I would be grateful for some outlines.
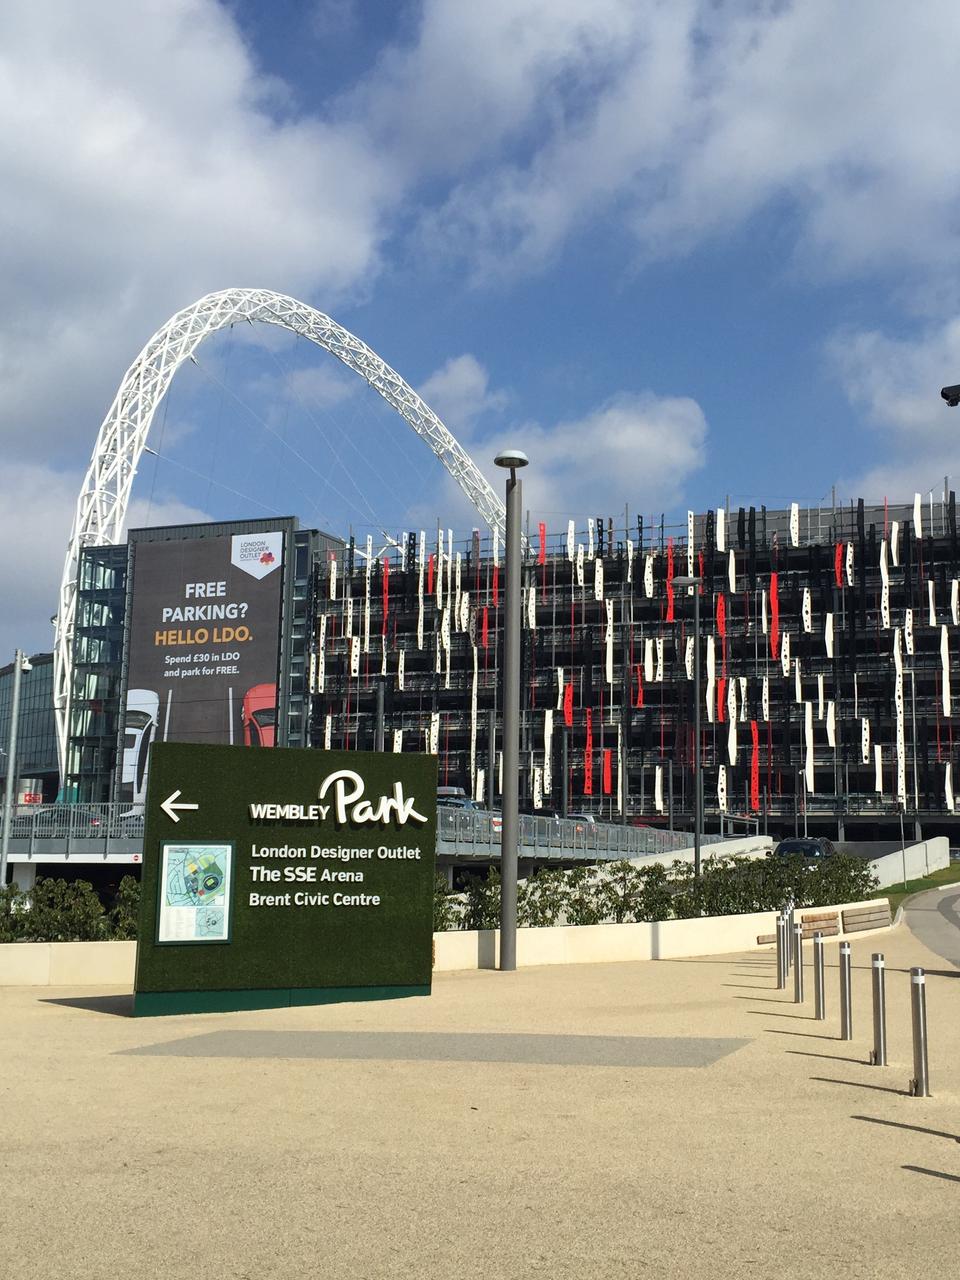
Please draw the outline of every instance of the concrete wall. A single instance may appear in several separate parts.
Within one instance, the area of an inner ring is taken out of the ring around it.
[[[934,871],[948,867],[950,862],[948,837],[942,836],[909,845],[903,851],[899,846],[880,857],[871,859],[870,864],[879,881],[881,888],[903,883],[904,879],[910,880],[920,878]]]
[[[555,965],[667,959],[758,950],[757,936],[775,932],[775,912],[645,923],[519,929],[517,936],[517,966]],[[132,989],[136,950],[134,942],[97,942],[89,943],[0,943],[0,986],[118,986]],[[434,934],[435,972],[497,967],[500,931],[454,931]],[[810,911],[840,911],[868,903],[848,903]]]
[[[761,835],[752,835],[719,841],[714,840],[701,846],[701,856],[703,860],[715,856],[746,856],[758,858],[765,856],[777,843],[772,837]],[[643,867],[659,863],[669,867],[674,861],[692,865],[694,858],[693,847],[685,849],[635,857],[628,859],[632,866]]]
[[[740,952],[758,949],[757,936],[775,932],[776,912],[765,912],[740,915],[689,919],[647,923],[519,929],[517,933],[517,967],[543,965],[655,960]],[[498,960],[499,930],[473,932],[459,931],[435,934],[435,972],[496,967]],[[863,903],[846,903],[828,907],[798,909],[798,920],[807,912],[836,911],[886,902],[885,898]],[[871,931],[859,931],[855,936],[862,936]]]
[[[42,943],[16,943],[0,944],[0,986],[24,985],[31,986],[86,986],[95,985],[132,987],[136,952],[136,942],[108,942]]]

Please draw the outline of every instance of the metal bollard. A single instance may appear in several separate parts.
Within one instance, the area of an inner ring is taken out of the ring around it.
[[[841,942],[839,950],[840,956],[840,1000],[841,1028],[840,1039],[849,1041],[853,1039],[852,1026],[852,974],[851,951],[849,942]]]
[[[794,942],[794,1002],[800,1004],[804,1002],[804,982],[802,940],[802,925],[796,924],[793,932]]]
[[[883,953],[873,953],[872,958],[872,982],[874,1046],[870,1056],[870,1064],[880,1066],[887,1066],[885,981],[885,961]]]
[[[787,942],[787,961],[788,973],[794,962],[793,935],[793,931],[795,924],[795,919],[794,902],[792,898],[788,901],[786,908]]]
[[[813,943],[814,983],[815,1007],[815,1020],[825,1020],[825,957],[823,936],[822,932],[815,932]]]
[[[925,987],[925,972],[923,968],[916,967],[911,969],[911,1003],[913,1038],[914,1076],[909,1085],[909,1092],[913,1097],[930,1097],[928,1058]]]
[[[787,974],[786,951],[786,926],[785,919],[782,914],[777,916],[776,925],[777,957],[777,990],[782,990],[786,988]]]

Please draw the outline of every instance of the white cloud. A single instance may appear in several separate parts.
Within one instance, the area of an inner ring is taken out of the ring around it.
[[[850,491],[874,498],[885,495],[902,498],[934,488],[939,493],[944,475],[960,476],[960,410],[948,408],[938,394],[942,386],[960,381],[960,317],[955,317],[939,326],[928,326],[912,339],[892,338],[878,331],[847,331],[834,336],[827,349],[849,400],[871,426],[867,439],[872,461],[846,483]]]
[[[6,193],[0,208],[0,271],[8,300],[0,326],[0,421],[9,453],[31,456],[38,447],[62,447],[66,455],[84,455],[125,367],[167,316],[208,291],[240,283],[335,298],[377,269],[381,206],[391,185],[390,163],[373,155],[357,127],[307,119],[278,121],[269,114],[276,87],[258,74],[227,11],[209,0],[171,0],[161,5],[51,3],[0,8],[0,160]]]
[[[343,104],[353,118],[360,119],[381,148],[397,155],[406,173],[447,174],[470,170],[480,158],[495,156],[505,142],[531,146],[541,132],[551,133],[562,121],[572,99],[590,94],[607,63],[621,61],[621,46],[637,28],[636,0],[593,0],[589,6],[578,0],[486,0],[482,5],[452,4],[447,0],[424,0],[415,39],[385,51],[367,78]]]
[[[276,400],[289,396],[310,411],[315,410],[325,410],[342,403],[358,393],[362,385],[354,374],[329,360],[319,364],[284,369],[277,373],[264,374],[247,384],[247,390],[254,395],[270,397]]]
[[[700,406],[691,398],[659,396],[651,392],[620,392],[579,418],[547,425],[531,422],[503,423],[509,396],[491,387],[488,370],[469,352],[450,360],[419,388],[420,394],[440,415],[498,493],[503,490],[504,474],[492,461],[503,447],[522,447],[530,459],[530,468],[523,471],[524,506],[539,514],[565,518],[619,512],[627,504],[635,512],[666,510],[682,501],[685,482],[704,465],[708,426]],[[447,523],[463,529],[476,522],[476,512],[448,476],[439,506]],[[412,519],[435,524],[437,501],[430,505],[418,503],[408,512]]]
[[[485,442],[483,457],[493,457],[503,447],[520,443],[530,459],[530,468],[523,471],[524,505],[539,515],[567,518],[619,513],[627,504],[633,512],[669,510],[682,501],[684,484],[705,462],[707,427],[702,410],[693,399],[621,392],[581,418],[548,427],[532,424],[500,433],[495,440]],[[504,476],[487,463],[482,468],[499,489]]]
[[[621,392],[579,418],[548,425],[529,422],[500,425],[493,431],[467,428],[454,433],[498,494],[503,492],[504,474],[492,461],[504,447],[522,447],[530,459],[530,467],[522,472],[524,506],[537,516],[561,519],[620,513],[626,504],[634,512],[669,510],[682,504],[686,481],[705,464],[707,424],[700,406],[690,398]],[[451,479],[446,478],[443,498],[431,505],[421,504],[411,511],[412,518],[433,522],[439,505],[445,521],[461,529],[476,523],[477,515]]]
[[[448,360],[442,367],[431,374],[418,390],[424,401],[436,412],[455,435],[469,431],[484,413],[501,410],[509,400],[505,392],[490,390],[488,372],[472,354],[466,353]]]
[[[39,463],[10,461],[0,471],[0,544],[3,548],[2,577],[4,606],[0,624],[0,663],[18,647],[35,653],[52,649],[53,633],[50,619],[55,610],[69,534],[81,482],[80,473],[58,471]],[[154,501],[135,499],[128,509],[127,528],[209,520],[209,515],[174,498],[164,497]]]
[[[745,0],[718,6],[705,0],[612,0],[587,7],[550,0],[506,0],[474,10],[437,1],[426,4],[417,43],[394,52],[370,79],[364,108],[373,127],[388,116],[393,137],[409,133],[430,155],[406,156],[407,163],[441,167],[458,181],[422,220],[422,245],[471,263],[478,278],[508,279],[519,270],[537,269],[586,221],[606,212],[634,230],[641,256],[681,253],[705,237],[736,228],[767,206],[789,215],[793,229],[782,242],[784,259],[796,258],[815,274],[868,270],[881,273],[940,272],[960,248],[955,212],[960,175],[951,161],[960,96],[954,65],[960,10],[951,0],[931,0],[917,11],[892,0],[806,0],[767,5]]]
[[[212,519],[211,515],[202,509],[185,503],[174,497],[163,497],[150,499],[139,498],[132,500],[128,508],[125,529],[131,529],[206,522]]]

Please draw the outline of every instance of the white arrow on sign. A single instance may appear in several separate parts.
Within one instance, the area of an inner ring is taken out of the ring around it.
[[[169,818],[178,823],[180,820],[177,810],[198,810],[198,803],[176,802],[182,791],[178,789],[165,800],[161,804],[161,809],[166,813]]]

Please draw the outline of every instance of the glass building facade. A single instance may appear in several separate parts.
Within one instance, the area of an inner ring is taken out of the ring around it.
[[[19,781],[18,796],[30,802],[51,801],[56,799],[58,787],[58,765],[53,700],[53,656],[49,653],[30,656],[31,669],[21,673],[16,759],[16,774]],[[11,662],[0,670],[0,785],[5,788],[8,762],[15,665]]]
[[[111,777],[116,758],[126,599],[127,549],[126,545],[85,548],[80,560],[75,631],[70,726],[64,800],[101,802],[111,800]]]

